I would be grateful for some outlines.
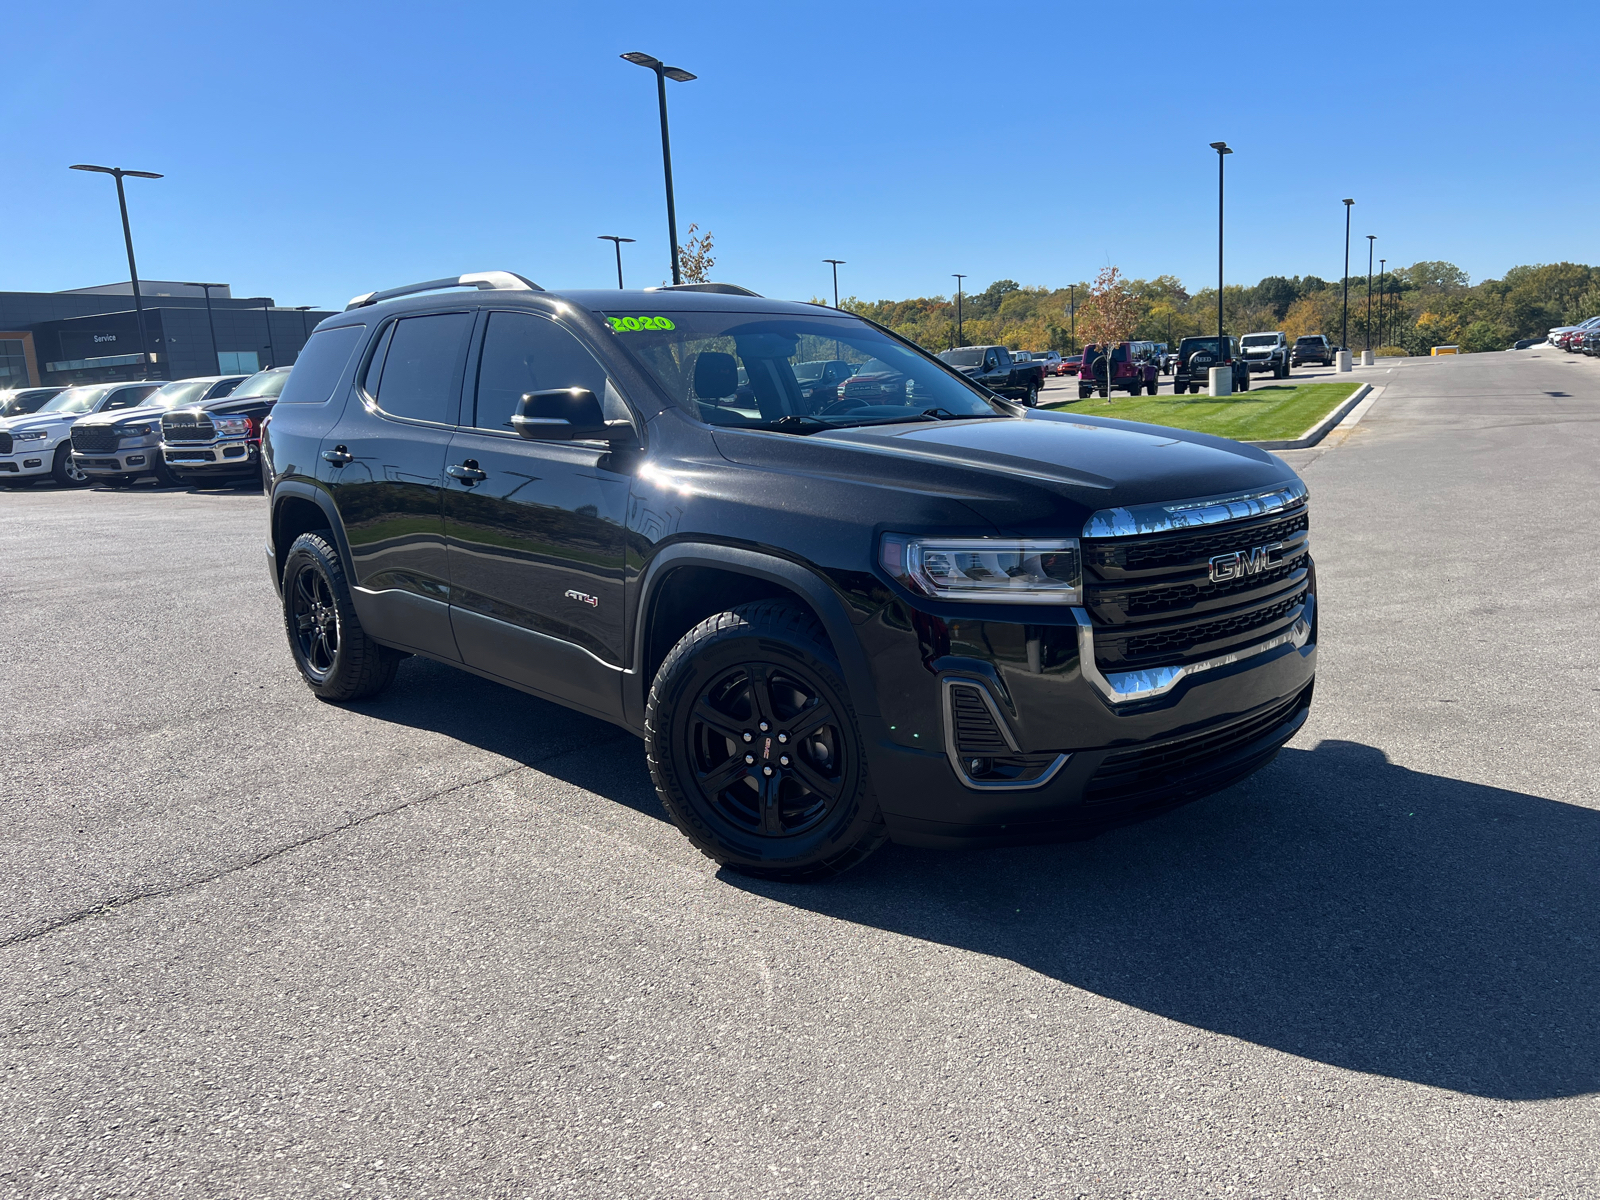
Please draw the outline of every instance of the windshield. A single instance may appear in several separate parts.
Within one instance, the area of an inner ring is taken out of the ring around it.
[[[1245,347],[1264,346],[1269,346],[1277,344],[1277,334],[1272,334],[1245,335],[1242,343]]]
[[[1198,351],[1202,351],[1211,354],[1216,354],[1218,342],[1214,336],[1210,338],[1186,338],[1181,342],[1179,351],[1180,355],[1188,355]]]
[[[278,370],[274,369],[260,372],[241,383],[230,395],[230,398],[262,397],[275,397],[281,394],[291,373],[287,370]]]
[[[9,417],[30,414],[36,411],[57,392],[47,389],[21,391],[9,395],[0,407],[0,417]]]
[[[39,412],[84,413],[91,411],[94,406],[110,389],[111,385],[101,385],[70,388],[62,392],[45,404]]]
[[[964,366],[976,366],[981,365],[984,353],[982,348],[958,348],[940,353],[939,358],[948,364],[959,367]]]
[[[205,379],[192,381],[182,381],[169,384],[159,389],[141,403],[140,407],[152,407],[169,409],[200,400],[214,384],[215,380]]]
[[[1318,344],[1322,340],[1320,336],[1305,336],[1297,339],[1297,345],[1307,345]]]
[[[900,421],[1007,415],[987,395],[923,353],[856,319],[733,312],[694,312],[667,317],[644,313],[606,314],[617,335],[664,391],[689,413],[710,424],[809,432],[825,428]],[[855,374],[836,385],[809,388],[797,375],[796,368],[829,355],[854,367]]]

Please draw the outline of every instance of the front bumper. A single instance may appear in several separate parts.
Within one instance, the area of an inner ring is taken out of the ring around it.
[[[53,464],[54,448],[42,442],[31,445],[23,443],[17,447],[14,453],[0,456],[0,480],[11,480],[50,474]]]
[[[1248,358],[1244,360],[1248,370],[1253,372],[1260,371],[1266,371],[1275,369],[1275,361],[1270,358]]]
[[[246,476],[259,472],[260,460],[259,443],[233,438],[201,443],[162,443],[160,450],[169,468],[185,476]]]
[[[119,448],[115,451],[97,452],[83,452],[73,449],[72,462],[79,470],[92,477],[106,477],[122,475],[138,475],[152,473],[161,456],[160,444],[153,441],[147,444]]]
[[[1092,625],[1084,612],[1059,626],[1008,625],[986,622],[950,654],[930,658],[925,652],[915,671],[899,669],[893,682],[883,677],[887,658],[874,654],[881,697],[898,691],[899,702],[883,703],[884,717],[866,720],[870,763],[887,825],[895,841],[928,847],[1032,842],[1084,836],[1188,802],[1232,784],[1264,765],[1304,722],[1314,684],[1316,653],[1315,598],[1289,634],[1189,667],[1104,676],[1095,666]],[[981,701],[998,733],[991,759],[956,746],[958,720],[950,696],[964,689],[970,702]],[[990,767],[1002,762],[1013,764],[1009,779]]]

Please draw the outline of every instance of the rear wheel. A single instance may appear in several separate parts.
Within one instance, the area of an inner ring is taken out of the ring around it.
[[[1157,395],[1158,385],[1158,380],[1153,380],[1147,381],[1146,388],[1146,395],[1153,396]]]
[[[53,459],[51,476],[60,487],[80,487],[89,483],[89,477],[72,463],[71,457],[72,451],[69,443],[64,443],[57,448]]]
[[[1037,384],[1030,384],[1024,403],[1028,407],[1037,407],[1039,395],[1039,388]]]
[[[374,642],[365,633],[354,610],[342,564],[332,543],[321,533],[305,533],[296,538],[286,558],[283,581],[283,609],[286,630],[294,661],[307,685],[320,699],[337,702],[368,698],[388,688],[405,654]]]
[[[887,832],[869,780],[861,736],[837,660],[816,618],[788,601],[770,600],[746,604],[706,619],[685,635],[668,655],[652,685],[645,717],[648,763],[661,801],[683,833],[707,856],[733,870],[755,876],[801,881],[831,877],[858,863],[886,841]]]
[[[1243,373],[1242,380],[1236,380],[1236,386],[1235,390],[1241,392],[1250,390],[1250,373],[1247,371]]]

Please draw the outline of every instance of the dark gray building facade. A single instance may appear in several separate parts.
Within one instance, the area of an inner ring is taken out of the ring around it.
[[[310,333],[330,312],[276,307],[270,298],[235,298],[213,291],[209,317],[203,296],[148,294],[143,295],[145,335],[151,362],[141,357],[139,328],[131,294],[108,294],[82,291],[46,293],[0,292],[0,389],[36,385],[181,378],[218,373],[248,373],[271,366],[293,365]],[[141,280],[141,292],[158,287]]]

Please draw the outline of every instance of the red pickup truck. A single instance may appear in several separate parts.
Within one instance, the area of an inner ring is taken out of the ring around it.
[[[1085,347],[1082,357],[1083,364],[1079,372],[1079,399],[1087,399],[1096,389],[1103,398],[1114,390],[1127,391],[1129,395],[1138,395],[1142,391],[1149,395],[1156,395],[1159,382],[1159,369],[1154,342],[1121,342],[1112,347],[1109,356],[1109,378],[1106,352],[1099,345],[1091,343]]]

